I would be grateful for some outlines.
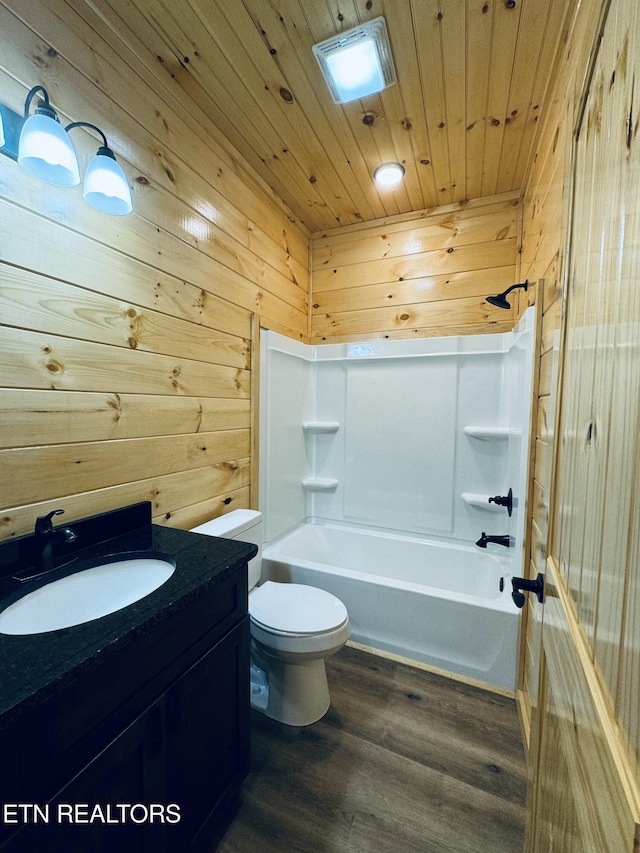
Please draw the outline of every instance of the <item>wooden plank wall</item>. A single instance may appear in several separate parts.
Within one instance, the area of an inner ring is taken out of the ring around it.
[[[519,196],[512,192],[464,203],[442,206],[411,215],[401,215],[373,222],[347,226],[314,235],[312,241],[311,341],[315,343],[362,339],[368,337],[401,338],[508,331],[514,326],[515,312],[493,307],[484,298],[503,290],[515,283],[519,218]]]
[[[533,405],[537,411],[530,475],[533,479],[532,497],[528,536],[529,546],[529,576],[535,578],[540,571],[544,574],[546,564],[553,440],[553,419],[559,360],[559,352],[570,191],[570,155],[572,131],[571,113],[586,72],[592,36],[597,20],[594,12],[573,17],[569,8],[563,36],[565,46],[547,113],[539,132],[538,142],[523,200],[520,275],[534,283],[525,298],[520,298],[520,310],[537,301],[542,325],[537,388],[534,392]],[[537,697],[539,670],[539,608],[534,596],[528,596],[525,630],[521,646],[521,680],[518,695],[525,739],[529,743],[532,715]]]
[[[539,572],[545,573],[549,519],[549,505],[552,471],[553,425],[558,377],[560,337],[566,271],[564,263],[566,252],[570,189],[570,161],[573,124],[571,118],[587,72],[591,47],[599,13],[599,2],[588,4],[575,16],[576,2],[568,4],[562,39],[565,47],[559,62],[557,77],[541,127],[523,199],[520,276],[541,284],[541,293],[534,283],[526,298],[520,297],[520,310],[538,301],[542,327],[539,361],[538,387],[534,392],[533,404],[537,411],[535,435],[530,471],[533,481],[531,511],[529,522],[529,576],[535,578]],[[529,596],[521,651],[522,669],[518,695],[525,739],[529,743],[532,715],[537,698],[539,671],[539,609],[535,597]]]
[[[638,626],[640,618],[638,547],[640,528],[637,499],[640,476],[638,461],[640,364],[638,360],[640,307],[637,284],[640,239],[639,148],[634,88],[639,70],[640,20],[637,5],[620,0],[588,0],[576,8],[562,66],[563,71],[541,139],[524,201],[522,262],[524,274],[545,275],[544,293],[536,294],[544,310],[535,466],[535,495],[531,523],[530,574],[545,570],[548,587],[540,644],[536,633],[540,607],[531,603],[524,682],[518,700],[531,727],[533,792],[527,851],[574,853],[595,849],[607,853],[638,849],[640,842],[640,717],[638,713]],[[589,93],[582,113],[582,94]]]
[[[9,159],[0,156],[0,473],[0,539],[31,531],[36,516],[62,506],[69,520],[141,500],[152,500],[154,520],[183,528],[252,501],[252,330],[262,324],[303,340],[308,340],[308,235],[239,160],[195,102],[186,97],[160,63],[152,64],[130,31],[116,29],[83,0],[1,0],[0,5],[0,100],[20,113],[29,87],[44,84],[63,123],[83,119],[101,127],[133,186],[134,214],[121,218],[100,214],[82,202],[81,188],[58,189],[31,178]],[[72,131],[82,173],[99,142],[86,131]]]

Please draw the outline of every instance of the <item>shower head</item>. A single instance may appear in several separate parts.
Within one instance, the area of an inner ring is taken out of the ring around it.
[[[528,280],[523,281],[525,282],[513,285],[503,292],[494,296],[490,296],[486,297],[486,301],[495,306],[504,309],[509,309],[512,307],[506,298],[507,294],[518,288],[523,288],[526,292],[528,289]]]
[[[503,294],[499,294],[495,296],[488,296],[486,299],[487,302],[497,307],[505,309],[509,309],[512,307]]]

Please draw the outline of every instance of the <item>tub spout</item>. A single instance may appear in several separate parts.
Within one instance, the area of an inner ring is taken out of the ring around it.
[[[479,539],[475,544],[479,547],[486,548],[488,543],[492,543],[501,545],[507,547],[511,547],[511,537],[508,535],[487,535],[484,531]]]

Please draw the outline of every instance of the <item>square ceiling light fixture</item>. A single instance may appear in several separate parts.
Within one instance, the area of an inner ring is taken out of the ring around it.
[[[385,20],[382,16],[316,44],[312,49],[336,104],[346,103],[380,91],[397,81]]]

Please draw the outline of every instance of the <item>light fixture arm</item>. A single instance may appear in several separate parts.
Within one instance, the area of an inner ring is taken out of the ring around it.
[[[78,122],[73,122],[66,126],[65,129],[68,133],[72,129],[78,127],[84,127],[89,128],[93,130],[99,134],[102,138],[103,142],[103,146],[107,151],[109,156],[113,157],[114,156],[108,146],[107,140],[105,134],[96,126],[90,123],[82,121],[76,121]]]
[[[39,91],[44,101],[38,105],[35,113],[45,115],[59,122],[57,114],[50,104],[47,90],[41,85],[36,85],[28,93],[25,101],[24,116],[25,121],[29,116],[29,112],[33,98]]]
[[[102,130],[93,124],[82,121],[78,121],[67,125],[65,129],[67,132],[71,129],[78,127],[85,127],[93,130],[101,136],[103,141],[103,146],[99,147],[96,156],[106,156],[115,161],[116,159],[115,155],[108,145],[106,136]]]

